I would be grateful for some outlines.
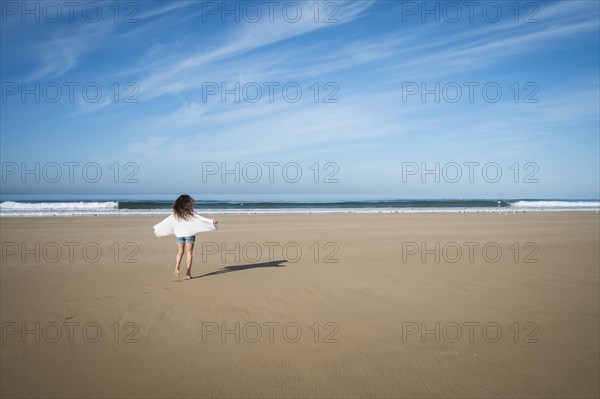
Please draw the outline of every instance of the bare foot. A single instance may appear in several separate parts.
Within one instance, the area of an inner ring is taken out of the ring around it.
[[[180,273],[179,269],[176,269],[174,273],[175,277],[178,278],[179,278],[180,274]]]
[[[186,273],[186,280],[192,279],[193,278],[190,273]]]

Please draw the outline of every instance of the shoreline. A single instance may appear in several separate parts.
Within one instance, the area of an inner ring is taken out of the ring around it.
[[[279,215],[334,214],[377,214],[416,213],[489,213],[554,212],[600,212],[600,200],[566,200],[512,199],[500,200],[478,199],[443,199],[439,200],[427,199],[423,200],[399,199],[357,199],[339,198],[335,200],[281,200],[265,198],[261,200],[239,198],[235,200],[229,199],[203,199],[196,203],[197,212],[218,215],[256,215],[275,214]],[[150,199],[128,198],[63,200],[37,199],[32,202],[22,201],[5,201],[0,204],[0,217],[79,216],[151,216],[170,215],[173,202],[159,197]]]
[[[269,211],[261,212],[214,212],[195,210],[200,214],[236,216],[250,216],[275,215],[284,216],[288,215],[292,216],[313,215],[374,215],[383,214],[387,215],[400,214],[506,214],[543,213],[600,213],[600,209],[528,209],[476,210],[463,209],[459,210],[433,210],[424,209],[420,210],[400,210],[388,211],[384,210],[362,211],[335,211],[273,212]],[[50,218],[93,217],[151,217],[168,216],[171,212],[138,214],[122,212],[124,213],[118,213],[104,214],[100,213],[96,214],[36,215],[4,215],[0,214],[0,218],[4,219],[13,218],[42,218],[46,217]]]

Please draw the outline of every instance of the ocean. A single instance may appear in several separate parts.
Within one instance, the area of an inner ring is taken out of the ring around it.
[[[596,200],[530,199],[408,199],[322,196],[290,195],[226,195],[212,196],[197,194],[190,194],[197,200],[196,209],[200,214],[274,214],[347,213],[417,213],[448,212],[495,212],[556,211],[600,211],[600,201]],[[2,194],[0,198],[0,216],[9,217],[53,216],[94,216],[169,215],[174,200],[178,194],[112,194],[48,195]]]

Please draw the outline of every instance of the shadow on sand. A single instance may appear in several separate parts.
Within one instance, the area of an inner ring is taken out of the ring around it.
[[[275,261],[260,263],[242,265],[232,266],[227,266],[219,270],[201,275],[193,277],[194,279],[216,275],[226,273],[238,271],[258,268],[273,267],[287,267],[283,264],[288,260],[278,260]]]

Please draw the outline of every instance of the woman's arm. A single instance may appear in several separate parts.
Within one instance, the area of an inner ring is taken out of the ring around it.
[[[196,218],[205,222],[214,224],[218,224],[218,221],[217,221],[213,219],[204,218],[204,217],[196,213]]]

